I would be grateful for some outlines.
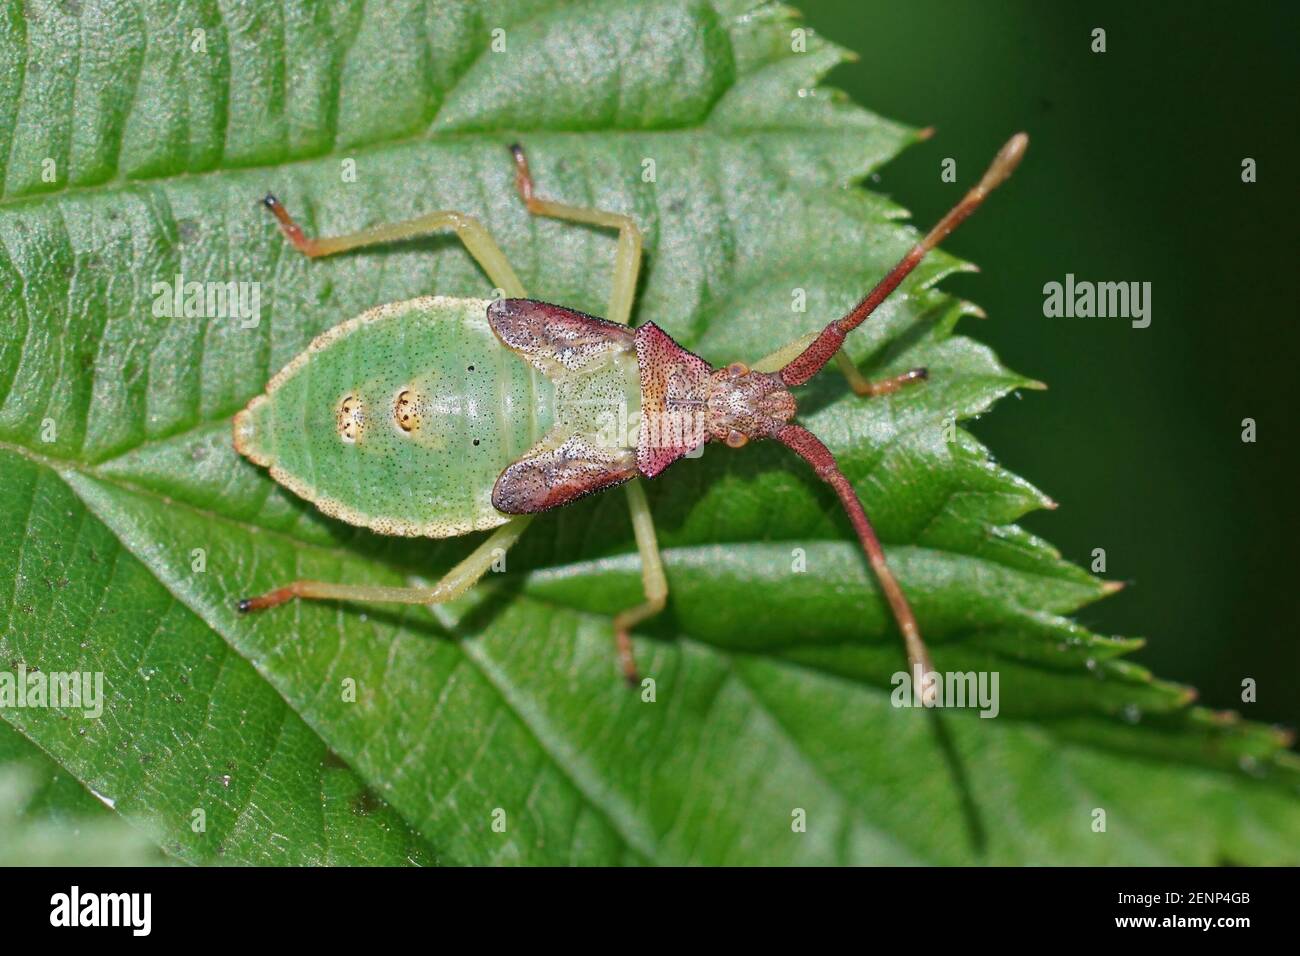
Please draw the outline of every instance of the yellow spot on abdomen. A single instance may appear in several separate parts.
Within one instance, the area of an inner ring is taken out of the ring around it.
[[[399,428],[406,433],[419,429],[426,404],[422,395],[410,388],[399,391],[394,403],[394,419]]]
[[[342,442],[346,444],[355,444],[360,436],[364,423],[365,418],[363,405],[360,399],[353,395],[347,395],[340,401],[336,414],[337,429]]]

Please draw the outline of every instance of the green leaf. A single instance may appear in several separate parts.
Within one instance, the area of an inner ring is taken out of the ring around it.
[[[161,860],[155,844],[101,804],[75,780],[7,724],[0,722],[0,866],[157,865]]]
[[[0,706],[5,721],[176,859],[195,862],[704,863],[1298,863],[1300,773],[1281,733],[1190,706],[1192,694],[1124,660],[1139,642],[1094,634],[1068,617],[1109,590],[1014,522],[1051,502],[951,422],[981,414],[1003,395],[1034,385],[953,327],[975,309],[935,288],[963,263],[936,252],[850,343],[851,356],[872,377],[926,364],[931,381],[886,399],[859,401],[830,373],[802,393],[802,419],[832,447],[863,498],[943,671],[998,671],[1000,715],[893,708],[891,677],[904,663],[892,622],[832,496],[782,448],[713,449],[649,484],[671,585],[670,609],[638,633],[638,655],[657,692],[648,704],[616,680],[609,615],[638,600],[639,576],[623,495],[601,495],[538,520],[493,579],[458,604],[430,609],[304,603],[241,619],[235,600],[298,577],[393,583],[434,580],[474,543],[385,539],[327,520],[232,452],[228,419],[318,333],[370,306],[421,294],[486,295],[490,285],[453,237],[437,236],[312,263],[288,248],[255,200],[273,189],[314,234],[337,234],[442,208],[470,211],[491,228],[533,295],[599,313],[613,269],[611,235],[527,215],[515,195],[506,143],[523,141],[544,195],[635,214],[648,251],[637,311],[713,362],[756,358],[844,311],[916,238],[899,207],[852,185],[918,138],[818,84],[846,52],[814,36],[795,53],[791,12],[761,0],[446,2],[382,5],[248,3],[174,13],[120,3],[6,6],[0,27],[0,453],[0,662],[15,670],[104,672],[107,701],[98,721],[59,710]],[[156,316],[155,285],[184,280],[260,282],[260,322]],[[1013,181],[992,205],[1017,201]]]

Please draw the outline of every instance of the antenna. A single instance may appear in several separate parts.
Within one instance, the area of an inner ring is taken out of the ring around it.
[[[882,588],[903,636],[915,690],[923,705],[933,706],[937,697],[937,683],[925,679],[934,669],[914,615],[887,563],[878,538],[852,485],[841,471],[833,455],[813,433],[797,424],[788,423],[773,436],[809,463],[820,477],[836,491]]]
[[[802,385],[812,378],[837,352],[848,334],[865,320],[921,261],[966,218],[980,206],[988,194],[1008,178],[1022,159],[1028,144],[1028,136],[1022,132],[1013,136],[1000,150],[980,181],[953,207],[847,315],[828,324],[811,344],[779,371],[782,381],[789,387]]]

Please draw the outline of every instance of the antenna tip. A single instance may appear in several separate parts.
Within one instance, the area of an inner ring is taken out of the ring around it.
[[[987,191],[991,191],[1007,179],[1021,162],[1030,140],[1025,132],[1019,132],[1009,139],[997,154],[980,184]]]

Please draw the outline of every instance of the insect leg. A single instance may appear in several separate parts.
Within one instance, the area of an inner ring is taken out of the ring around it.
[[[341,236],[321,238],[308,237],[275,197],[268,194],[262,202],[276,218],[283,234],[299,251],[311,258],[323,257],[366,246],[408,239],[445,229],[453,230],[485,272],[493,284],[501,289],[506,297],[521,298],[525,295],[524,289],[501,249],[484,226],[474,217],[454,211],[439,211],[398,223],[377,226]]]
[[[513,518],[497,529],[467,557],[449,571],[438,583],[431,587],[403,587],[352,585],[305,580],[296,581],[259,596],[241,600],[237,607],[242,612],[264,610],[284,603],[294,598],[326,600],[384,602],[410,604],[435,604],[449,601],[463,594],[481,579],[499,557],[515,543],[532,519],[533,515],[522,515]]]
[[[642,254],[642,234],[631,216],[597,209],[573,206],[536,197],[534,183],[523,148],[516,144],[510,148],[516,164],[516,185],[529,213],[617,229],[619,236],[610,298],[606,316],[609,321],[624,325],[629,324],[639,273]],[[645,601],[618,614],[613,621],[621,668],[628,683],[639,684],[630,632],[633,627],[662,610],[667,599],[667,585],[651,512],[640,479],[634,479],[625,486],[634,530],[641,559]]]
[[[758,361],[749,364],[753,371],[769,373],[778,371],[792,359],[801,353],[817,338],[818,332],[811,332],[781,347],[774,352]]]
[[[613,624],[620,662],[625,678],[635,687],[639,682],[630,631],[636,625],[661,611],[665,605],[668,591],[667,584],[652,517],[642,484],[637,480],[626,485],[634,530],[641,559],[645,601],[616,615]]]
[[[889,394],[911,382],[920,381],[928,378],[928,370],[923,367],[914,368],[898,375],[874,382],[862,375],[842,348],[835,356],[836,364],[844,375],[852,391],[859,396],[871,397]]]
[[[858,371],[845,351],[841,350],[835,354],[835,362],[845,376],[848,383],[855,394],[862,396],[876,396],[890,394],[909,382],[923,380],[929,376],[926,368],[915,368],[896,376],[875,382],[870,381]],[[817,337],[819,333],[813,332],[786,344],[776,351],[750,366],[754,371],[767,372],[777,372],[806,349]]]
[[[516,164],[516,184],[522,200],[532,214],[618,229],[618,237],[613,282],[606,317],[609,321],[625,325],[629,323],[640,267],[642,247],[642,235],[634,220],[629,216],[597,209],[573,206],[536,197],[531,173],[522,146],[515,144],[510,148]]]
[[[872,382],[861,377],[861,385],[849,380],[854,391],[857,395],[872,397],[890,394],[913,382],[923,381],[928,378],[928,370],[923,367],[918,367],[888,378]],[[840,356],[845,356],[841,350]]]

